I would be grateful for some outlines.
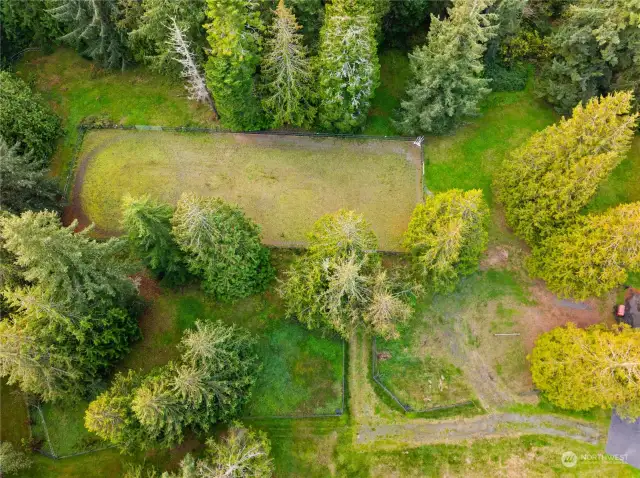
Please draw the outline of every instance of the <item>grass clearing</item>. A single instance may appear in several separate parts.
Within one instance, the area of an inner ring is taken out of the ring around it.
[[[277,245],[303,245],[306,233],[320,216],[344,208],[358,210],[370,222],[383,250],[398,250],[411,213],[421,197],[420,180],[420,149],[408,141],[394,141],[265,135],[220,134],[103,130],[88,132],[83,145],[81,158],[90,158],[84,174],[82,163],[79,167],[75,193],[79,194],[82,210],[103,232],[119,230],[121,199],[125,194],[138,195],[147,194],[173,204],[185,190],[205,196],[219,196],[242,207],[245,212],[261,226],[265,243]]]
[[[128,125],[142,124],[172,126],[204,126],[212,124],[210,112],[207,107],[188,100],[183,84],[156,74],[141,66],[128,69],[124,71],[102,69],[73,50],[66,48],[59,48],[49,55],[38,52],[27,52],[15,69],[19,76],[37,89],[63,119],[65,134],[53,159],[52,171],[64,181],[77,138],[77,125],[87,116],[101,116],[119,124]]]
[[[29,438],[29,418],[24,396],[20,390],[15,386],[11,386],[7,385],[6,381],[3,377],[0,382],[0,441],[6,441],[10,442],[15,446],[20,446],[21,440]]]

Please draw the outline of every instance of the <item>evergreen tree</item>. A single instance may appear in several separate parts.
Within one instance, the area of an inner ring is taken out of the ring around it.
[[[188,274],[184,255],[176,243],[171,231],[171,219],[173,215],[173,208],[169,205],[156,202],[147,196],[136,199],[129,196],[124,198],[123,207],[123,226],[128,235],[129,242],[134,252],[155,275],[170,285],[179,285],[186,282]]]
[[[186,255],[191,272],[203,278],[203,288],[221,300],[231,300],[241,298],[263,290],[273,277],[274,271],[270,263],[270,253],[260,242],[260,228],[243,214],[240,209],[230,205],[218,198],[201,198],[194,195],[184,193],[180,199],[173,217],[173,232],[179,246]]]
[[[181,68],[175,60],[179,59],[171,42],[171,36],[174,20],[184,39],[189,45],[195,63],[198,67],[203,63],[205,58],[204,47],[206,43],[203,25],[206,18],[206,0],[142,0],[140,5],[142,12],[135,25],[129,34],[129,40],[134,57],[139,61],[147,64],[154,70],[176,77],[180,76]]]
[[[411,252],[414,268],[422,281],[437,291],[453,291],[460,277],[472,273],[477,269],[481,253],[486,249],[488,238],[487,228],[489,212],[480,189],[464,192],[460,190],[451,190],[446,192],[426,197],[424,203],[417,206],[413,212],[404,241],[405,248]]]
[[[18,143],[10,147],[1,136],[0,139],[0,209],[18,214],[26,210],[40,210],[44,209],[55,210],[59,209],[57,198],[61,194],[56,182],[49,175],[49,171],[33,159],[31,153],[23,154],[18,153]]]
[[[597,325],[584,329],[577,328],[571,322],[566,327],[558,327],[538,337],[530,357],[533,382],[540,391],[555,405],[565,409],[578,410],[588,410],[595,407],[610,408],[616,405],[628,419],[634,419],[640,415],[640,410],[637,410],[637,401],[640,394],[640,331],[621,324],[610,329],[603,325]]]
[[[67,33],[61,37],[62,41],[68,43],[83,54],[109,68],[124,68],[129,60],[129,53],[127,47],[126,32],[117,27],[117,22],[121,14],[117,0],[55,0],[55,7],[50,10],[54,18],[66,26]]]
[[[323,0],[285,0],[286,7],[290,8],[302,27],[302,32],[307,46],[314,51],[317,49],[319,38],[319,32],[324,20],[324,7]],[[275,7],[279,0],[272,0]]]
[[[376,30],[373,9],[368,2],[357,3],[351,0],[338,0],[326,5],[325,23],[321,31],[318,64],[318,87],[320,107],[318,117],[319,125],[326,130],[348,133],[358,131],[364,125],[375,90],[379,82],[379,66],[375,34]]]
[[[411,309],[406,302],[407,291],[403,291],[397,281],[389,278],[381,267],[379,255],[375,251],[377,244],[375,236],[362,216],[345,210],[332,215],[327,215],[318,220],[309,234],[309,246],[306,253],[293,262],[279,291],[285,302],[288,317],[295,318],[311,329],[329,327],[348,339],[356,328],[365,327],[383,338],[397,337],[396,324],[405,320],[411,315]]]
[[[265,54],[262,61],[261,71],[263,76],[265,96],[262,101],[263,109],[272,117],[271,126],[275,128],[288,124],[299,126],[309,126],[315,114],[315,108],[311,106],[311,94],[312,72],[306,48],[302,43],[302,36],[297,31],[301,28],[296,22],[296,18],[284,4],[284,0],[280,0],[275,12],[274,20],[269,32],[270,36],[266,43]]]
[[[222,124],[227,127],[236,130],[256,130],[265,126],[264,115],[259,101],[255,93],[254,76],[260,62],[261,40],[261,33],[264,29],[258,8],[259,4],[257,0],[208,0],[208,9],[207,14],[209,22],[206,26],[211,49],[206,67],[207,82],[215,100]]]
[[[383,19],[382,25],[386,41],[393,45],[405,45],[409,39],[410,35],[424,23],[434,2],[431,0],[414,0],[410,1],[394,1],[390,2],[390,9]]]
[[[401,102],[401,119],[397,127],[406,134],[430,133],[443,133],[450,130],[465,116],[477,114],[477,104],[489,91],[489,81],[482,77],[483,67],[483,57],[487,42],[495,33],[495,15],[485,11],[492,5],[493,0],[454,0],[452,8],[448,9],[448,18],[442,20],[432,15],[426,45],[416,48],[410,56],[410,64],[413,77],[407,91],[407,99]]]
[[[569,5],[564,20],[551,38],[551,44],[554,54],[548,63],[541,77],[543,90],[547,100],[554,104],[560,112],[567,113],[577,104],[612,91],[634,90],[636,101],[640,96],[640,57],[637,53],[640,49],[640,23],[637,19],[640,14],[640,5],[637,1],[619,0],[578,0],[573,4]]]
[[[46,104],[42,96],[32,91],[26,83],[16,76],[6,71],[0,71],[0,135],[8,145],[18,145],[16,152],[20,154],[26,154],[32,152],[34,160],[44,165],[55,150],[56,140],[61,134],[61,124],[60,119]]]
[[[626,91],[606,97],[593,99],[585,106],[579,105],[574,109],[572,118],[565,119],[533,135],[528,142],[513,152],[503,165],[495,180],[497,195],[504,205],[507,221],[517,234],[532,245],[551,235],[559,228],[569,224],[594,195],[598,186],[621,161],[629,148],[637,115],[629,115],[632,95]]]
[[[640,269],[640,201],[619,206],[601,214],[593,214],[579,219],[576,224],[551,236],[534,249],[529,265],[532,274],[545,280],[549,289],[560,296],[582,300],[592,296],[600,296],[626,282],[628,271]]]
[[[529,0],[496,0],[491,9],[492,13],[495,13],[494,21],[496,26],[495,35],[488,41],[486,55],[486,63],[491,63],[495,61],[501,44],[508,38],[513,36],[519,31],[524,12],[524,9]]]
[[[137,294],[136,287],[127,275],[131,270],[130,265],[119,257],[124,245],[123,241],[116,239],[100,242],[90,238],[86,229],[80,233],[73,233],[77,225],[75,221],[67,227],[62,227],[59,218],[55,213],[46,211],[37,213],[28,211],[19,216],[0,218],[0,234],[4,240],[5,248],[16,256],[17,264],[24,268],[24,277],[27,281],[40,286],[54,302],[67,306],[77,311],[92,311],[99,305],[103,310],[110,307],[129,307]]]
[[[1,441],[0,444],[0,476],[11,474],[30,468],[32,464],[32,460],[22,452],[18,450],[15,450],[11,442]]]

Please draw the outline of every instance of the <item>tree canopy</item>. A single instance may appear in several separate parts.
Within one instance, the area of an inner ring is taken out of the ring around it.
[[[601,296],[618,286],[625,283],[629,271],[640,269],[640,202],[619,205],[601,214],[593,214],[580,218],[575,224],[542,241],[540,245],[534,249],[528,264],[532,274],[545,280],[548,288],[558,295],[583,300],[592,296]]]
[[[597,325],[584,329],[578,328],[570,322],[566,327],[558,327],[538,337],[530,357],[533,382],[552,403],[562,408],[576,410],[586,410],[596,407],[609,408],[616,406],[620,414],[631,419],[640,416],[640,408],[637,401],[640,391],[640,331],[623,324],[610,328],[603,325]]]
[[[342,210],[334,214],[324,216],[316,222],[308,236],[309,244],[307,252],[296,259],[290,268],[280,289],[280,293],[284,299],[288,316],[299,320],[310,328],[327,327],[334,330],[347,339],[357,327],[364,327],[381,336],[389,338],[397,335],[396,324],[405,320],[411,315],[412,311],[406,300],[410,289],[404,290],[395,278],[390,278],[380,265],[380,256],[376,253],[377,239],[362,216],[349,211]]]
[[[579,105],[574,108],[573,116],[536,133],[522,146],[511,153],[498,173],[494,182],[498,197],[504,205],[507,222],[518,235],[533,245],[575,220],[578,213],[594,195],[598,186],[623,159],[630,146],[637,114],[629,114],[633,95],[629,92],[621,92],[605,97],[591,99],[585,106]]]
[[[185,254],[190,271],[203,279],[203,288],[217,298],[223,300],[231,300],[241,298],[263,290],[274,276],[274,271],[270,263],[270,252],[260,242],[260,228],[243,214],[238,207],[227,204],[219,198],[204,198],[185,193],[179,200],[172,220],[173,226],[173,233],[179,246]]]
[[[404,241],[404,247],[411,253],[415,270],[426,286],[438,291],[452,291],[460,277],[472,273],[477,269],[481,253],[485,250],[488,240],[487,230],[489,210],[482,196],[482,190],[473,190],[465,192],[458,190],[452,190],[426,197],[425,202],[417,206],[412,215]]]

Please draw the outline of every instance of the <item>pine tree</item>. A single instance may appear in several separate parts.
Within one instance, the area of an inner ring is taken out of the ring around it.
[[[176,243],[172,233],[171,219],[173,215],[173,208],[169,205],[156,202],[147,196],[135,199],[129,196],[123,200],[123,227],[127,233],[129,242],[134,252],[152,272],[166,283],[172,285],[179,285],[185,283],[188,277],[186,262],[184,255]]]
[[[560,296],[582,300],[592,296],[600,296],[608,292],[626,281],[628,271],[640,269],[640,201],[619,206],[601,214],[594,214],[583,217],[574,225],[548,238],[535,248],[529,262],[531,273],[545,280],[549,289]]]
[[[528,142],[513,152],[503,165],[495,180],[495,186],[498,197],[504,205],[507,222],[518,235],[533,245],[570,223],[594,195],[598,186],[621,161],[629,148],[637,115],[629,115],[632,93],[622,92],[607,97],[591,99],[586,106],[579,105],[574,108],[572,119],[565,119],[533,135]]]
[[[186,36],[186,34],[177,23],[175,18],[172,17],[170,27],[170,37],[169,41],[174,53],[174,59],[182,65],[182,70],[181,75],[186,81],[186,88],[189,94],[189,98],[199,102],[206,102],[212,110],[217,120],[217,111],[212,97],[206,85],[206,81],[197,64],[196,57],[192,51],[192,47]]]
[[[426,45],[415,49],[410,56],[410,64],[413,77],[407,91],[407,99],[401,102],[401,119],[398,124],[399,129],[406,134],[414,134],[430,132],[439,134],[449,131],[466,116],[477,114],[479,101],[489,92],[489,81],[483,78],[483,57],[487,42],[495,33],[495,14],[486,13],[486,9],[492,5],[493,0],[453,0],[453,5],[448,11],[448,18],[442,20],[432,15]]]
[[[452,190],[427,197],[424,203],[417,206],[413,213],[405,236],[404,247],[411,252],[415,271],[425,284],[437,291],[450,291],[454,289],[461,276],[467,275],[477,270],[480,256],[486,248],[488,237],[487,227],[489,212],[480,190],[463,191],[459,190]]]
[[[207,84],[214,97],[221,121],[224,126],[237,130],[256,130],[265,126],[265,118],[259,101],[255,93],[254,76],[260,62],[261,40],[261,33],[264,29],[259,10],[258,0],[208,0],[208,18],[210,23],[206,24],[208,39],[211,49],[206,69]]]
[[[18,152],[18,143],[10,147],[1,136],[0,138],[0,208],[11,213],[18,214],[26,210],[32,210],[36,211],[45,209],[58,210],[59,206],[57,199],[61,193],[56,183],[49,175],[49,171],[33,159],[32,153],[22,154]]]
[[[203,278],[203,288],[220,300],[231,300],[241,298],[263,290],[274,275],[269,252],[260,242],[260,228],[243,214],[240,209],[230,205],[218,198],[201,198],[185,192],[180,199],[173,217],[173,233],[179,246],[187,257],[187,262],[192,273]]]
[[[46,211],[37,213],[27,211],[20,216],[0,217],[0,234],[3,238],[6,250],[16,255],[17,264],[24,268],[24,278],[28,281],[41,286],[54,301],[78,311],[90,311],[100,304],[103,309],[115,306],[128,307],[137,293],[135,286],[127,275],[131,270],[130,265],[119,257],[124,245],[123,241],[116,239],[100,242],[90,238],[87,229],[80,233],[73,233],[77,225],[75,221],[67,227],[62,226],[59,218],[55,213]]]
[[[321,31],[318,64],[318,88],[320,106],[318,116],[319,125],[326,130],[348,133],[358,131],[365,123],[374,92],[379,82],[379,66],[375,34],[376,30],[373,10],[368,2],[360,3],[349,0],[338,0],[326,5],[325,23]]]
[[[633,329],[626,325],[621,325],[609,328],[603,325],[597,325],[584,329],[577,328],[570,322],[566,327],[558,327],[538,337],[530,357],[532,378],[536,386],[550,402],[562,408],[576,410],[587,410],[597,407],[608,409],[614,406],[623,410],[634,411],[626,417],[633,420],[640,414],[640,410],[635,410],[640,392],[640,331]]]
[[[296,22],[296,18],[284,4],[284,0],[280,0],[275,12],[274,20],[270,30],[270,38],[266,41],[265,52],[262,62],[261,70],[263,77],[265,96],[262,101],[263,109],[272,117],[271,126],[275,128],[288,124],[299,126],[309,126],[315,115],[315,108],[310,104],[312,95],[311,84],[313,79],[310,62],[307,57],[307,49],[302,43],[302,35],[297,32],[301,28]]]
[[[637,1],[619,0],[578,0],[568,7],[564,20],[551,38],[551,44],[554,54],[541,75],[543,90],[548,101],[555,105],[560,112],[569,113],[576,104],[613,91],[634,90],[636,101],[640,98],[640,55],[636,54],[640,47],[640,23],[637,19],[640,14],[640,5]]]
[[[324,22],[324,7],[323,0],[285,0],[285,6],[291,9],[301,25],[306,45],[313,51],[317,50],[319,39],[319,31]],[[277,0],[272,0],[275,7],[278,2]]]
[[[349,211],[342,210],[336,213],[324,216],[315,223],[309,235],[309,245],[306,253],[293,262],[279,291],[285,302],[287,316],[299,320],[310,328],[330,328],[348,339],[356,328],[363,327],[382,337],[388,338],[397,337],[396,324],[408,319],[412,312],[406,300],[411,290],[402,290],[400,283],[394,278],[389,278],[381,266],[380,256],[376,253],[377,241],[368,224],[362,216]]]
[[[130,54],[127,49],[126,33],[117,26],[116,22],[120,15],[118,0],[56,0],[56,6],[49,11],[57,20],[65,25],[68,32],[60,38],[63,42],[67,42],[83,54],[109,68],[124,68],[129,61]]]

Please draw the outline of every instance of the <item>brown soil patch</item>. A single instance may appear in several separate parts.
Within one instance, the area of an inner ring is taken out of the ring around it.
[[[536,303],[534,306],[526,307],[522,314],[519,314],[523,333],[523,338],[527,351],[530,352],[538,336],[554,328],[571,322],[580,327],[586,327],[606,321],[613,321],[611,314],[605,303],[614,303],[606,298],[601,300],[595,299],[590,299],[582,303],[580,308],[569,307],[560,303],[555,295],[548,291],[541,281],[536,281],[529,289]]]
[[[161,295],[161,289],[156,280],[151,277],[146,273],[140,273],[135,275],[134,274],[134,279],[137,283],[140,296],[146,300],[151,301],[157,298]]]
[[[480,263],[480,270],[497,269],[502,269],[507,267],[509,260],[510,255],[509,251],[506,246],[499,245],[488,249]]]

